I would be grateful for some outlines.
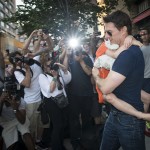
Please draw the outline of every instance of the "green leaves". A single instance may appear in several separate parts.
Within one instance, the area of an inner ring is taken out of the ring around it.
[[[68,34],[73,30],[76,32],[81,32],[86,31],[86,30],[90,25],[90,27],[94,27],[96,25],[97,21],[97,16],[101,16],[101,14],[105,12],[106,13],[108,12],[117,5],[118,1],[119,0],[105,0],[105,1],[107,5],[106,6],[102,6],[100,7],[96,5],[91,3],[91,0],[24,0],[25,5],[22,5],[18,6],[18,10],[16,12],[13,16],[9,18],[4,18],[5,22],[11,22],[16,23],[20,26],[22,27],[22,33],[26,33],[29,34],[35,29],[44,28],[48,29],[50,33],[51,33],[55,36],[60,36],[60,32],[62,34]]]

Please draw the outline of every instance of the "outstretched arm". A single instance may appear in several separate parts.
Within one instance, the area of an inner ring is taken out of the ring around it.
[[[110,71],[110,72],[106,78],[107,79],[101,79],[99,76],[99,74],[98,69],[94,68],[93,67],[92,73],[95,81],[100,90],[106,95],[106,100],[119,110],[131,115],[132,115],[145,120],[150,120],[150,114],[146,114],[136,110],[133,106],[116,97],[113,93],[112,95],[112,91],[114,91],[115,87],[121,84],[119,83],[121,82],[126,79],[125,78],[125,77],[113,71]]]
[[[121,52],[127,49],[132,45],[135,45],[140,47],[144,45],[139,41],[137,41],[132,35],[128,35],[130,36],[127,36],[124,42],[124,45],[120,47],[116,50],[109,50],[109,48],[106,52],[106,56],[107,55],[115,59],[116,59]]]
[[[112,93],[108,94],[104,96],[106,101],[113,105],[114,107],[121,111],[125,113],[136,117],[140,119],[149,120],[150,122],[150,114],[147,114],[139,111],[134,108],[133,106],[126,102],[118,98]]]
[[[30,35],[28,39],[26,41],[22,50],[23,50],[23,53],[24,55],[30,50],[28,49],[32,39],[36,34],[37,37],[37,34],[38,30],[34,30]]]

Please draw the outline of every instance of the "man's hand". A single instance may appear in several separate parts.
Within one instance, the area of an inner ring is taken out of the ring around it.
[[[35,30],[31,33],[32,37],[34,36],[37,36],[38,30]]]
[[[99,70],[95,67],[93,67],[92,72],[93,78],[96,80],[97,77],[99,77]]]
[[[30,71],[30,66],[28,64],[24,63],[24,68],[28,71]]]
[[[54,64],[58,65],[66,74],[67,70],[66,66],[60,63],[56,63]]]
[[[58,76],[58,72],[54,70],[50,70],[50,73],[54,76],[52,77],[57,77]]]
[[[43,40],[47,40],[49,37],[49,35],[44,33],[43,34]]]
[[[43,36],[43,32],[42,29],[38,29],[40,30],[37,30],[37,36],[40,37],[38,36]]]

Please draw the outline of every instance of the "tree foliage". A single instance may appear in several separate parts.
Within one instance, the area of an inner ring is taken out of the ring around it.
[[[105,13],[109,13],[118,4],[118,0],[105,0],[105,6],[103,5],[99,6],[91,2],[91,0],[24,0],[25,5],[19,5],[17,10],[11,17],[7,18],[4,19],[5,22],[13,23],[17,23],[22,29],[22,33],[26,33],[29,34],[35,29],[43,28],[46,29],[55,36],[59,36],[62,34],[67,34],[75,30],[78,30],[84,33],[87,29],[89,27],[93,27],[97,25],[97,17],[100,16]]]

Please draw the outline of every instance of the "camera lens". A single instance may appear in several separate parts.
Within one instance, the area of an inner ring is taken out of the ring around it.
[[[53,70],[57,71],[59,68],[60,67],[56,64],[55,63],[54,61],[51,61],[50,65],[50,69]]]
[[[22,60],[22,62],[28,64],[26,65],[30,65],[30,66],[34,64],[35,61],[33,61],[35,60],[27,57],[23,57]]]

